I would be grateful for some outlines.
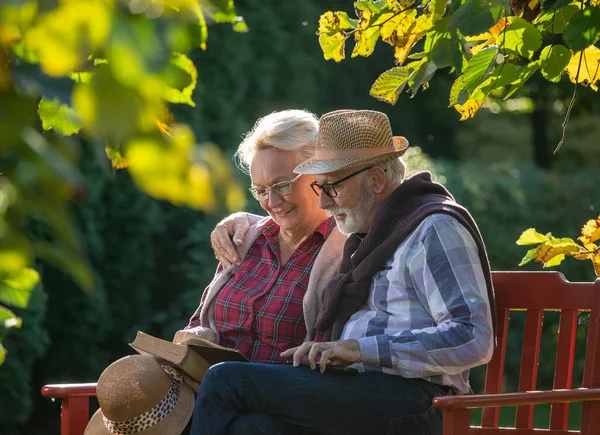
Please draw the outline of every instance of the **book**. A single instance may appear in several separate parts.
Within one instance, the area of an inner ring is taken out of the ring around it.
[[[140,331],[138,331],[134,341],[129,345],[140,354],[151,355],[162,359],[176,367],[200,383],[204,375],[211,365],[225,361],[231,361],[248,362],[248,359],[237,350],[223,347],[204,339],[196,337],[189,340],[184,344],[178,344],[158,338]]]

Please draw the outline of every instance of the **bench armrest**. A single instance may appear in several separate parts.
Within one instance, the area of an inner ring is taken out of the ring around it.
[[[91,397],[96,395],[96,383],[84,383],[80,384],[51,384],[43,386],[41,392],[43,396],[51,398],[85,397]]]
[[[465,409],[522,405],[532,405],[552,403],[584,402],[587,401],[600,401],[600,388],[589,389],[585,388],[578,389],[553,390],[545,391],[532,391],[513,393],[487,394],[467,395],[445,396],[435,397],[432,404],[437,408],[448,410],[455,409]]]
[[[43,396],[55,399],[56,398],[61,399],[61,435],[83,435],[89,419],[89,398],[96,395],[96,383],[88,383],[84,384],[55,384],[45,385],[41,391]]]

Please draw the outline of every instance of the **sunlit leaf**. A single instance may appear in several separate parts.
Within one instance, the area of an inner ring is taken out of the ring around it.
[[[546,262],[543,265],[544,268],[553,267],[560,265],[565,258],[565,254],[559,254],[557,255],[556,255]]]
[[[578,239],[585,245],[593,243],[600,239],[600,215],[598,219],[594,219],[588,220],[581,230],[582,235]]]
[[[430,61],[420,63],[420,64],[414,73],[409,80],[409,84],[412,92],[412,96],[416,95],[420,88],[427,89],[429,81],[432,79],[435,73],[438,69],[437,65],[434,61],[430,60]]]
[[[531,59],[535,51],[536,51],[540,48],[542,41],[542,37],[539,31],[530,23],[521,18],[514,18],[505,31],[500,34],[498,38],[498,43],[503,51],[516,53],[526,58]]]
[[[6,305],[13,306],[19,308],[26,308],[34,288],[39,283],[39,275],[37,271],[29,268],[25,268],[12,275],[0,281],[0,302]]]
[[[537,244],[546,242],[549,239],[547,235],[544,235],[538,232],[533,228],[529,228],[523,232],[519,238],[516,242],[516,244],[521,246],[526,245]]]
[[[449,105],[452,106],[456,104],[464,104],[468,98],[469,94],[465,89],[464,75],[460,75],[454,82],[451,88],[450,93]]]
[[[13,313],[12,311],[5,307],[0,305],[0,325],[7,329],[12,328],[20,328],[22,324],[22,320]],[[1,356],[0,354],[0,365],[1,363]]]
[[[0,277],[8,276],[16,274],[19,271],[29,266],[31,262],[31,254],[28,240],[24,237],[19,235],[16,233],[12,233],[9,237],[2,239],[0,245]]]
[[[118,169],[123,169],[128,167],[127,161],[123,155],[120,151],[114,148],[110,147],[105,147],[105,152],[111,163],[113,168]]]
[[[320,16],[318,32],[319,38],[319,42],[326,60],[332,59],[338,62],[345,58],[345,44],[347,37],[346,32],[354,29],[357,25],[357,20],[351,20],[345,12],[334,12],[328,11]]]
[[[571,52],[565,47],[561,45],[556,45],[554,46],[546,46],[542,51],[540,55],[540,60],[542,61],[541,72],[544,77],[548,80],[554,82],[560,81],[561,74],[568,65],[571,58]]]
[[[590,86],[594,91],[598,90],[597,82],[600,80],[600,49],[594,46],[590,46],[584,50],[577,53],[572,57],[566,69],[572,83],[582,83]],[[581,58],[581,68],[579,68],[580,60]]]
[[[532,62],[518,70],[518,76],[516,80],[512,82],[512,86],[504,98],[506,100],[512,97],[533,75],[540,67],[542,63],[541,59],[536,61]]]
[[[53,129],[62,135],[69,136],[79,132],[81,126],[78,121],[78,116],[74,109],[62,103],[57,99],[48,100],[43,97],[40,101],[38,108],[38,113],[41,120],[43,129],[48,130]]]
[[[555,11],[547,12],[542,14],[536,24],[536,26],[539,30],[549,32],[555,34],[559,34],[563,33],[567,25],[573,16],[580,10],[579,7],[573,4],[570,4]]]
[[[473,117],[481,107],[485,100],[472,99],[468,99],[464,104],[455,104],[454,107],[461,115],[460,121],[469,119]]]
[[[490,3],[486,0],[468,0],[461,5],[455,12],[450,15],[448,25],[449,30],[454,33],[457,29],[465,36],[477,35],[486,31],[496,23],[490,8]]]
[[[528,263],[531,261],[535,260],[537,257],[538,252],[541,246],[538,246],[538,247],[528,250],[525,256],[524,257],[518,265],[519,266],[523,266],[523,265]]]
[[[581,10],[574,15],[565,29],[563,37],[567,46],[576,52],[584,49],[593,44],[600,39],[600,7],[588,7]]]
[[[546,264],[556,256],[561,255],[579,252],[581,248],[575,241],[569,238],[562,238],[558,239],[549,240],[543,243],[539,249],[537,257],[535,261],[537,262]]]
[[[600,253],[595,253],[591,258],[596,276],[599,277],[600,277]]]
[[[413,71],[412,69],[405,66],[399,66],[386,71],[379,76],[370,89],[370,95],[377,99],[394,105],[397,101],[399,96],[405,88],[409,78]]]
[[[425,36],[432,26],[431,17],[425,15],[417,16],[416,10],[412,9],[397,16],[382,26],[381,36],[383,41],[394,47],[394,55],[397,64],[403,64],[409,55],[415,44]]]
[[[378,27],[370,27],[362,31],[358,30],[355,34],[355,46],[351,55],[351,57],[355,57],[360,56],[367,57],[371,55],[375,47],[377,41],[380,35],[381,27],[377,26]]]
[[[470,60],[464,72],[464,89],[470,93],[482,83],[487,77],[495,64],[496,57],[498,53],[498,47],[496,46],[486,48],[481,51]]]
[[[171,73],[168,79],[164,97],[168,101],[172,103],[184,103],[195,108],[195,104],[192,98],[192,95],[197,83],[198,74],[194,64],[185,54],[176,54],[172,61],[173,68],[176,72]],[[185,77],[181,80],[174,79],[168,80],[173,76],[177,76],[178,71],[180,75],[185,73]],[[182,80],[184,83],[183,87],[179,84]]]

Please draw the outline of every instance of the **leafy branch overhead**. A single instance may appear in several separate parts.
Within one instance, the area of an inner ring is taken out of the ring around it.
[[[370,94],[377,99],[394,104],[405,90],[414,96],[421,89],[426,90],[429,82],[439,69],[448,69],[457,76],[450,92],[449,104],[459,112],[462,120],[473,117],[489,96],[511,98],[534,74],[541,74],[547,81],[558,82],[565,75],[574,83],[588,86],[597,91],[600,78],[600,50],[597,46],[600,35],[600,1],[538,0],[512,0],[509,5],[505,0],[374,0],[354,2],[356,18],[349,17],[347,13],[328,11],[320,17],[318,35],[324,57],[338,62],[344,59],[347,40],[353,37],[354,47],[351,56],[370,56],[379,40],[393,47],[396,66],[382,73],[371,87]]]
[[[566,256],[570,256],[580,260],[591,260],[595,271],[596,275],[600,277],[600,248],[597,242],[600,240],[600,215],[598,218],[590,220],[584,225],[581,231],[581,236],[577,239],[579,243],[569,238],[555,238],[549,233],[544,235],[531,228],[523,232],[516,243],[521,246],[530,245],[537,245],[535,248],[529,249],[519,265],[519,267],[533,260],[542,264],[546,267],[557,266],[564,260]]]
[[[186,53],[195,47],[206,49],[208,33],[207,23],[229,23],[235,31],[246,32],[246,24],[236,13],[233,0],[155,0],[151,1],[107,0],[77,0],[54,2],[19,0],[0,4],[0,124],[3,137],[0,143],[0,364],[5,356],[1,343],[8,329],[20,326],[20,321],[11,309],[25,308],[40,279],[33,266],[37,258],[51,263],[65,271],[81,289],[90,290],[95,282],[70,212],[71,201],[83,198],[88,194],[83,177],[78,168],[81,148],[79,138],[96,147],[97,154],[104,154],[115,170],[127,168],[133,180],[143,191],[156,198],[205,211],[214,210],[219,204],[231,209],[243,207],[244,195],[240,185],[232,180],[231,167],[218,148],[209,144],[197,146],[191,127],[175,120],[170,109],[173,104],[195,105],[192,95],[200,78],[196,67]],[[34,221],[44,228],[44,237],[30,238],[26,230]]]

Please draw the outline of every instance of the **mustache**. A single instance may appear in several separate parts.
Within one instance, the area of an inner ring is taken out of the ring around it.
[[[338,207],[330,207],[332,208],[327,208],[326,211],[329,216],[332,216],[338,214],[347,214],[347,210],[346,208]]]

